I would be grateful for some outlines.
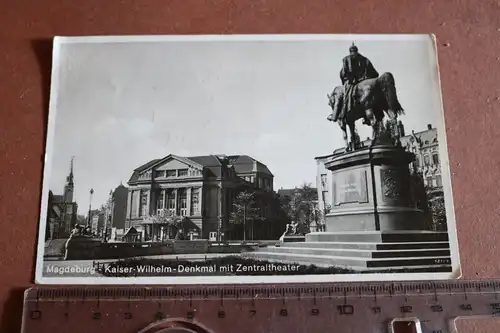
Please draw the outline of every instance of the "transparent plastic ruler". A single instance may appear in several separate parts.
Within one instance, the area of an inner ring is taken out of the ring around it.
[[[36,287],[26,291],[25,297],[22,333],[90,332],[99,333],[246,333],[316,332],[369,333],[455,333],[454,318],[490,317],[500,315],[500,281],[460,281],[328,284],[189,286],[161,287]]]

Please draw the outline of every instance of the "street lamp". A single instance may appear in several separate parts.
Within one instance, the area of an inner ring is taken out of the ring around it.
[[[88,227],[91,227],[91,204],[94,191],[92,187],[89,192],[89,203],[88,220]]]

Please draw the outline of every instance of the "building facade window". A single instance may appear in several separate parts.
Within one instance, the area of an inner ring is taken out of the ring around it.
[[[192,189],[191,198],[191,214],[189,215],[199,215],[199,206],[200,208],[199,202],[200,190],[198,189]]]
[[[176,170],[166,170],[166,177],[170,178],[172,177],[176,177],[177,175],[177,174]]]
[[[420,160],[420,156],[417,155],[414,164],[415,162],[415,166],[417,169],[420,168],[421,165]]]
[[[438,165],[440,161],[439,160],[439,155],[436,153],[435,152],[432,156],[432,158],[433,164]]]
[[[187,194],[186,190],[182,190],[179,194],[180,194],[180,215],[183,216],[187,216]]]
[[[158,193],[156,205],[157,212],[159,212],[165,208],[164,205],[164,191],[162,190],[161,189],[159,193]]]
[[[425,155],[424,158],[424,163],[427,167],[430,163],[430,160],[429,155]]]
[[[321,174],[321,185],[323,189],[326,189],[327,187],[327,174]]]
[[[435,186],[433,184],[433,178],[430,176],[426,178],[427,180],[427,186],[431,187]]]
[[[142,217],[147,215],[148,203],[148,193],[145,191],[141,191],[140,194],[140,203],[139,216]]]
[[[437,175],[439,176],[436,176],[436,185],[437,187],[441,187],[443,186],[442,183],[442,179],[441,175]]]
[[[155,172],[155,178],[160,177],[165,177],[165,171],[163,170],[158,170],[156,171]]]
[[[175,213],[175,193],[171,192],[170,192],[167,197],[167,207],[166,207],[171,213]]]
[[[179,177],[183,177],[188,176],[188,169],[181,169],[179,170],[178,171],[178,175]]]
[[[142,173],[139,177],[139,179],[150,179],[152,174],[152,172],[150,171],[149,171]]]

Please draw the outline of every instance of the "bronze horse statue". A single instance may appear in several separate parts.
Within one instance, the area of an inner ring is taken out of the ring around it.
[[[393,123],[397,125],[397,117],[405,112],[399,102],[397,97],[394,76],[390,73],[386,72],[377,78],[364,80],[360,82],[354,87],[352,108],[346,111],[345,115],[334,119],[335,115],[340,115],[345,102],[344,87],[340,86],[335,87],[332,93],[327,95],[329,100],[329,104],[333,112],[327,119],[338,122],[342,130],[346,146],[346,150],[350,151],[359,147],[359,143],[356,139],[355,130],[355,121],[362,118],[364,119],[364,123],[371,126],[373,130],[372,139],[372,145],[378,137],[382,129],[384,115],[384,111]],[[396,139],[399,144],[399,131],[398,126],[394,126]],[[349,127],[351,140],[351,144],[349,143],[347,133],[347,126]]]

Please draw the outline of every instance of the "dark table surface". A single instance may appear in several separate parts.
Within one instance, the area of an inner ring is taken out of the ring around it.
[[[443,1],[385,0],[333,1],[267,0],[240,1],[162,0],[139,1],[129,0],[50,0],[0,0],[0,157],[0,290],[1,332],[19,332],[22,306],[22,293],[33,281],[39,213],[44,146],[50,82],[51,58],[51,38],[56,35],[137,34],[318,33],[433,33],[437,34],[447,133],[463,274],[463,278],[476,279],[500,277],[500,267],[497,257],[500,253],[500,188],[497,184],[500,177],[500,51],[500,5],[498,1],[482,0]],[[492,320],[481,322],[459,322],[460,332],[497,332],[500,321]]]

